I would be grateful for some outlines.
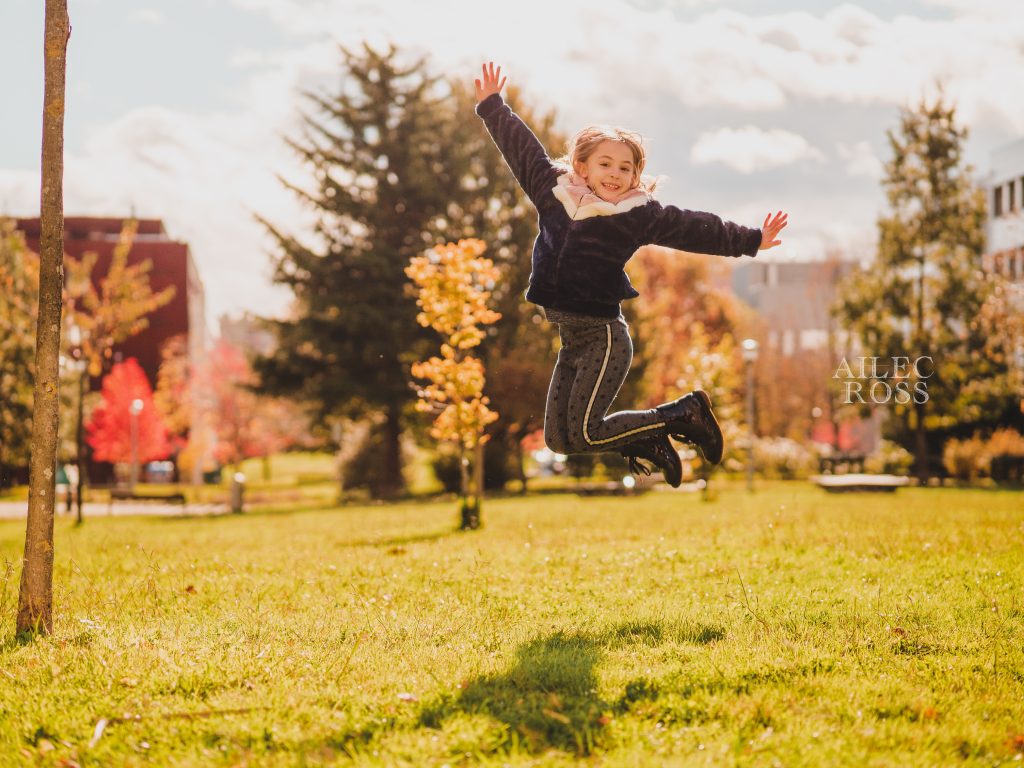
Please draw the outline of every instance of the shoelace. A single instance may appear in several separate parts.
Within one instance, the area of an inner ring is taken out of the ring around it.
[[[639,475],[641,474],[649,476],[651,475],[651,469],[639,462],[637,456],[626,456],[630,472],[635,475]]]

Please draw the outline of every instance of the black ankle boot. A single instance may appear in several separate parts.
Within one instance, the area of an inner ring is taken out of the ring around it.
[[[670,486],[677,488],[681,484],[682,474],[682,466],[677,452],[666,435],[648,438],[628,444],[620,450],[621,454],[629,460],[630,471],[636,474],[651,474],[650,469],[639,463],[636,459],[645,459],[661,469],[665,480]]]
[[[674,437],[692,443],[700,449],[706,461],[714,465],[721,462],[723,451],[723,436],[719,425],[712,411],[710,397],[702,390],[697,390],[670,403],[658,406],[655,409],[666,422],[666,432]]]

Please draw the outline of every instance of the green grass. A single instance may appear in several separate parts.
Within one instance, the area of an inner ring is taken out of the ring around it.
[[[0,565],[0,765],[257,765],[593,765],[911,766],[1012,764],[1024,751],[1024,506],[1020,492],[905,488],[893,495],[833,495],[796,483],[763,485],[757,494],[727,488],[711,503],[687,494],[655,493],[632,499],[550,496],[488,501],[479,533],[454,533],[455,504],[410,504],[197,519],[95,519],[78,529],[59,521],[56,535],[55,633],[24,645],[11,641],[24,523],[0,523],[0,557],[9,561],[5,582]]]

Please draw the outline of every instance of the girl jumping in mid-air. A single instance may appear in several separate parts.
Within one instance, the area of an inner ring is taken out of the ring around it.
[[[786,213],[769,214],[760,230],[724,221],[714,214],[684,210],[655,201],[641,179],[646,154],[637,134],[622,129],[594,126],[582,129],[571,141],[566,158],[552,162],[539,140],[499,95],[506,81],[492,62],[483,66],[482,78],[476,80],[477,112],[526,195],[539,212],[539,233],[534,246],[527,300],[541,306],[548,320],[557,324],[561,343],[547,398],[544,429],[547,446],[560,454],[617,451],[629,458],[632,470],[649,471],[635,460],[642,458],[660,467],[667,482],[676,487],[681,483],[681,463],[669,435],[698,446],[707,461],[716,465],[722,458],[723,438],[706,392],[699,390],[652,409],[608,413],[632,362],[632,344],[619,302],[638,296],[623,267],[640,246],[654,244],[685,251],[730,256],[750,255],[781,244],[778,235],[788,222]]]

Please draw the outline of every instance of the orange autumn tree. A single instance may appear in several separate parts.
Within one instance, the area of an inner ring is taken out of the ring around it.
[[[482,256],[487,246],[478,239],[466,239],[432,248],[427,254],[413,258],[405,271],[418,289],[419,324],[435,329],[442,337],[441,355],[412,365],[412,375],[430,382],[418,391],[417,410],[437,414],[430,434],[437,439],[454,443],[458,450],[461,479],[461,529],[479,528],[483,489],[483,447],[487,439],[484,431],[499,415],[488,407],[489,399],[483,395],[485,376],[483,362],[469,353],[486,335],[481,326],[496,322],[502,316],[488,307],[492,289],[499,276],[499,270],[490,259]],[[469,471],[470,455],[474,465],[474,481],[471,488]]]

